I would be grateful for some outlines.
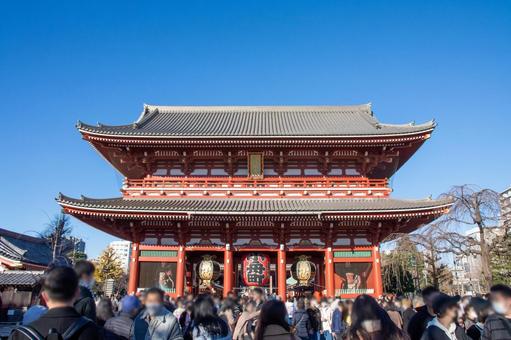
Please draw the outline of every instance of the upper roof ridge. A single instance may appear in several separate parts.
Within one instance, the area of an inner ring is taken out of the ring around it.
[[[184,112],[213,112],[217,113],[226,112],[255,112],[259,113],[266,112],[330,112],[342,111],[345,112],[349,111],[364,112],[371,114],[371,103],[366,104],[352,105],[237,105],[233,106],[225,105],[178,105],[174,106],[162,105],[156,105],[144,104],[144,109],[137,122],[140,121],[150,114],[159,112],[163,113]]]
[[[394,124],[380,123],[373,113],[371,103],[357,105],[301,105],[287,106],[283,105],[263,106],[167,106],[144,104],[143,109],[137,120],[130,124],[113,126],[100,124],[94,126],[78,122],[77,127],[80,131],[90,133],[102,135],[131,136],[161,138],[257,138],[267,137],[311,138],[338,137],[402,136],[426,133],[435,127],[434,120],[420,125],[410,124]]]

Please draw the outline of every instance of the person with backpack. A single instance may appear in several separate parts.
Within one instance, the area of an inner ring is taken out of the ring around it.
[[[79,297],[75,303],[75,308],[79,314],[88,318],[91,320],[96,321],[96,304],[92,292],[92,288],[94,285],[94,277],[95,267],[93,263],[85,260],[80,260],[75,265],[75,271],[79,281]]]
[[[292,326],[294,330],[294,334],[298,339],[303,340],[309,340],[309,334],[311,330],[311,326],[309,318],[309,315],[305,309],[305,303],[303,299],[298,299],[297,303],[296,308],[292,317]]]
[[[75,272],[72,268],[64,267],[56,267],[47,274],[44,280],[42,294],[49,310],[38,319],[26,326],[21,326],[15,329],[9,336],[9,340],[42,340],[46,339],[57,340],[92,340],[101,339],[100,332],[97,326],[91,320],[80,315],[74,308],[74,300],[78,293],[78,279]]]

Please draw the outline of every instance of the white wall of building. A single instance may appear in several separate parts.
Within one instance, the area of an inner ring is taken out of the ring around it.
[[[114,241],[109,244],[109,245],[114,251],[122,266],[124,271],[128,273],[131,248],[131,242],[129,241],[119,240],[121,241]]]

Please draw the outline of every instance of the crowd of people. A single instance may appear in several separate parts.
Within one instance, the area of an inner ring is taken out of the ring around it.
[[[354,299],[328,299],[310,295],[299,297],[289,297],[285,303],[276,296],[266,296],[263,288],[253,288],[238,296],[232,293],[224,298],[209,294],[189,295],[172,300],[160,289],[156,287],[141,292],[139,296],[130,295],[120,298],[97,298],[92,293],[94,266],[88,261],[79,261],[74,268],[56,267],[48,271],[42,286],[41,303],[33,306],[25,313],[22,324],[12,332],[9,339],[57,339],[88,340],[92,339],[175,340],[181,339],[290,340],[338,340],[342,339],[373,340],[387,339],[394,340],[406,339],[415,340],[446,340],[475,339],[492,340],[511,339],[511,287],[504,285],[494,285],[488,295],[479,297],[463,297],[446,295],[433,287],[423,288],[421,295],[413,298],[392,296],[385,296],[378,300],[368,295],[361,295]]]

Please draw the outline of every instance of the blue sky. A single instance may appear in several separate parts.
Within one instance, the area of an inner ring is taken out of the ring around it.
[[[4,1],[0,3],[0,94],[2,129],[0,136],[2,150],[0,204],[0,226],[22,232],[42,230],[51,215],[60,211],[54,200],[59,190],[71,196],[111,197],[119,195],[122,177],[81,138],[74,126],[78,119],[88,123],[124,124],[136,120],[144,103],[175,105],[357,104],[371,102],[378,119],[387,123],[422,122],[435,117],[439,125],[432,138],[392,179],[395,197],[416,198],[439,195],[455,184],[471,183],[501,191],[511,184],[510,138],[511,66],[511,1],[298,1],[148,1],[142,2]],[[74,220],[75,234],[86,239],[88,253],[94,258],[114,238]]]

